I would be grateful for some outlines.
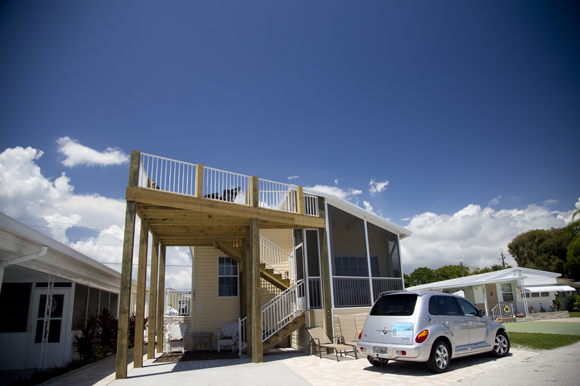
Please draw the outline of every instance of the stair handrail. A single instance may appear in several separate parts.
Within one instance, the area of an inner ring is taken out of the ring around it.
[[[293,273],[292,256],[288,253],[264,237],[260,235],[260,256],[261,262],[265,264],[268,268],[272,269],[283,277],[293,282]]]
[[[299,316],[306,310],[305,293],[305,281],[302,279],[263,305],[261,315],[262,319],[263,341],[265,341],[290,323]]]

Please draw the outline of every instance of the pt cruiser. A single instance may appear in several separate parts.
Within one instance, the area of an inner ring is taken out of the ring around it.
[[[389,360],[424,362],[431,371],[439,373],[447,370],[451,359],[481,353],[488,352],[497,357],[502,357],[508,354],[510,347],[509,337],[503,325],[492,320],[465,298],[451,294],[410,290],[383,293],[375,303],[367,317],[357,343],[359,352],[366,355],[370,363],[375,366],[385,366]]]

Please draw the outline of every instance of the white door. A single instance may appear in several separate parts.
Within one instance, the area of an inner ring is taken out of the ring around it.
[[[66,347],[69,343],[67,337],[67,329],[69,318],[69,298],[70,290],[67,288],[54,288],[52,296],[53,300],[51,310],[49,317],[49,325],[48,340],[45,361],[45,368],[62,365],[65,359]],[[29,333],[29,345],[27,359],[27,368],[41,368],[40,363],[42,348],[42,340],[45,309],[48,290],[36,288],[34,294],[28,329]]]

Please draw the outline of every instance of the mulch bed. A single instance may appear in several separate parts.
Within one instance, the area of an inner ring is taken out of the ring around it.
[[[207,350],[202,351],[186,352],[185,353],[177,352],[165,353],[154,361],[155,363],[160,362],[176,362],[193,361],[206,360],[229,359],[237,359],[238,357],[237,353],[234,353],[230,350],[226,350],[219,352],[215,351],[211,352]]]

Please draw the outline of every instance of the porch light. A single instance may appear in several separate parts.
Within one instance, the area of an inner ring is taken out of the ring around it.
[[[427,330],[423,330],[417,335],[416,340],[415,338],[416,343],[422,343],[427,339],[429,335],[429,331]]]

